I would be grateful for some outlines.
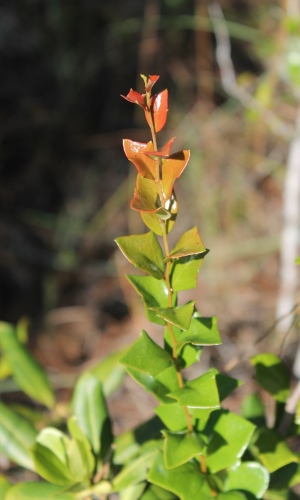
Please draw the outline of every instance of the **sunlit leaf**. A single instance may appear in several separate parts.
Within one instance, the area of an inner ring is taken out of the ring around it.
[[[153,311],[161,318],[175,326],[183,330],[188,330],[191,322],[191,318],[194,310],[195,301],[192,301],[184,305],[171,308],[152,308]]]
[[[165,465],[167,469],[172,469],[186,463],[187,462],[194,457],[200,454],[203,450],[203,444],[198,434],[192,433],[183,433],[185,432],[177,433],[166,431],[162,431],[165,438],[164,443],[164,455]]]
[[[155,412],[159,417],[168,429],[173,432],[177,432],[182,430],[186,428],[187,424],[186,417],[182,406],[176,402],[169,404],[162,404],[156,408],[155,407]]]
[[[256,462],[243,462],[237,466],[227,469],[224,475],[224,480],[222,490],[225,492],[237,490],[244,490],[254,495],[257,499],[261,498],[268,488],[269,482],[269,473],[263,466]]]
[[[4,476],[0,475],[0,498],[3,499],[4,499],[6,494],[11,487],[11,485],[7,479]]]
[[[255,376],[258,383],[278,401],[281,402],[285,402],[290,393],[290,373],[287,367],[278,356],[272,353],[262,353],[251,358],[251,362],[254,366],[255,370]]]
[[[158,213],[159,210],[162,210],[162,203],[160,198],[159,191],[157,184],[154,180],[148,179],[138,175],[134,195],[131,201],[130,206],[134,210],[142,212],[154,213]]]
[[[159,132],[164,126],[166,122],[168,110],[168,91],[167,89],[151,97],[151,109],[152,113],[151,114],[153,119],[155,132]],[[145,116],[147,121],[150,126],[151,123],[151,119],[148,113],[145,111]]]
[[[172,251],[165,259],[165,261],[171,259],[175,259],[192,255],[205,253],[207,250],[204,245],[199,234],[196,226],[183,234]]]
[[[136,267],[157,279],[162,279],[164,274],[163,252],[154,233],[150,231],[150,232],[143,234],[120,237],[115,240],[125,257]]]
[[[119,474],[114,478],[113,483],[113,491],[119,491],[129,486],[140,482],[146,479],[147,473],[153,462],[157,453],[157,450],[152,450],[148,453],[144,454],[136,459],[131,461],[128,465],[123,468]]]
[[[167,396],[171,391],[175,391],[178,387],[177,377],[176,372],[175,366],[173,365],[168,368],[162,371],[155,376],[130,368],[126,368],[131,377],[139,384],[144,387],[146,391],[151,392],[158,400],[168,404],[171,400]]]
[[[158,317],[150,308],[156,307],[157,308],[161,307],[164,308],[168,306],[168,289],[166,284],[164,280],[158,280],[150,276],[141,276],[127,275],[127,278],[133,286],[137,292],[142,298],[146,308],[146,314],[148,319],[153,322],[157,323],[161,325],[165,325],[167,323],[163,319]]]
[[[169,234],[174,226],[177,217],[178,209],[178,203],[176,197],[174,189],[171,196],[168,201],[167,199],[166,205],[168,212],[172,216],[165,221],[165,226],[167,234]],[[141,212],[141,216],[146,226],[159,236],[163,235],[162,225],[157,213],[153,213]]]
[[[208,371],[208,372],[193,380],[186,383],[184,387],[168,394],[169,398],[176,399],[180,405],[195,408],[218,408],[220,405],[219,395],[215,378],[216,376],[213,371]]]
[[[300,458],[291,450],[285,442],[274,430],[266,428],[260,428],[257,434],[257,438],[251,447],[253,453],[267,469],[271,473],[290,463],[298,463]]]
[[[48,500],[52,499],[59,500],[75,500],[78,496],[74,493],[64,492],[64,487],[56,485],[43,482],[27,482],[25,483],[20,483],[12,487],[6,495],[5,500]]]
[[[163,157],[168,158],[166,157],[170,156],[170,151],[175,138],[176,137],[173,137],[160,149],[158,151],[148,150],[150,151],[145,150],[144,153],[145,154],[149,156],[151,158],[155,160],[160,159],[158,158]]]
[[[171,274],[170,276],[172,288],[175,292],[176,291],[188,290],[197,286],[197,279],[199,271],[204,261],[204,258],[208,252],[204,252],[206,253],[196,255],[192,255],[172,260]]]

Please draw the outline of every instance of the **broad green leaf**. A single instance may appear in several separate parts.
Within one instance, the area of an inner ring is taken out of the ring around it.
[[[253,453],[271,473],[290,463],[298,463],[299,459],[297,455],[291,451],[283,439],[279,437],[275,431],[267,428],[261,428],[258,432],[258,436],[251,448]]]
[[[120,362],[128,368],[136,370],[154,377],[174,364],[172,357],[163,349],[159,346],[149,337],[145,331],[142,331],[140,336],[131,346],[125,354],[121,357]]]
[[[226,399],[232,392],[242,384],[242,382],[227,375],[219,373],[217,369],[212,369],[212,371],[214,371],[216,375],[216,381],[218,389],[220,401],[222,401]]]
[[[217,500],[249,500],[249,499],[248,495],[247,498],[243,493],[237,492],[230,492],[228,493],[222,493],[218,494],[215,498]]]
[[[178,498],[174,494],[156,485],[152,484],[147,488],[147,489],[140,499],[141,500],[175,500]]]
[[[30,451],[30,448],[35,440],[37,433],[31,423],[24,418],[10,410],[4,403],[0,402],[0,450],[15,463],[27,469],[34,470],[34,467]]]
[[[259,354],[251,358],[251,362],[254,366],[255,370],[255,376],[258,383],[278,401],[284,403],[288,397],[290,392],[290,374],[288,369],[279,357],[271,353],[262,353],[264,354]]]
[[[181,351],[179,357],[179,362],[182,369],[183,369],[187,368],[195,363],[200,361],[200,359],[203,349],[202,347],[190,344],[186,344]]]
[[[261,427],[266,425],[265,418],[265,409],[263,404],[260,398],[257,394],[253,393],[248,395],[242,402],[241,409],[242,416],[252,422],[256,425]]]
[[[199,271],[204,261],[204,258],[208,252],[204,252],[206,253],[196,255],[192,255],[180,258],[173,260],[172,264],[170,277],[172,289],[176,291],[188,290],[197,286],[197,279]]]
[[[141,456],[136,459],[131,461],[128,465],[123,468],[119,474],[114,478],[113,483],[113,491],[119,491],[130,486],[138,483],[146,479],[148,470],[151,466],[154,460],[158,450],[153,450],[148,453]]]
[[[76,417],[70,417],[68,420],[68,429],[72,437],[73,437],[67,447],[67,452],[70,470],[73,476],[78,479],[82,477],[83,480],[89,479],[91,475],[95,468],[95,460],[91,450],[91,446],[88,440],[82,431],[79,427],[77,423]]]
[[[54,394],[50,386],[49,381],[44,371],[35,359],[17,339],[15,328],[9,324],[1,322],[0,325],[0,347],[10,366],[14,378],[19,387],[30,397],[50,408],[54,406]]]
[[[166,324],[165,320],[157,316],[150,308],[166,308],[168,305],[168,289],[165,281],[156,279],[151,276],[142,276],[126,275],[128,280],[142,298],[145,305],[147,318],[151,321],[162,325]]]
[[[271,474],[270,479],[270,489],[282,490],[290,488],[296,485],[300,484],[300,464],[293,462],[295,463],[290,463],[283,467],[282,467]]]
[[[299,500],[299,494],[295,493],[289,489],[281,490],[276,490],[268,489],[264,497],[264,500]]]
[[[184,233],[181,237],[176,245],[169,255],[165,258],[165,262],[170,259],[175,259],[192,255],[201,254],[206,252],[207,250],[204,245],[198,232],[197,226]]]
[[[164,443],[164,459],[166,468],[169,470],[184,464],[196,456],[203,452],[203,444],[198,434],[192,433],[174,433],[167,431],[162,431],[165,438]]]
[[[180,431],[186,428],[187,425],[186,418],[183,408],[177,403],[173,403],[169,404],[162,404],[155,409],[155,412],[169,430],[176,432]]]
[[[89,441],[95,454],[102,460],[104,459],[109,450],[113,440],[111,424],[103,392],[102,385],[98,378],[94,375],[90,373],[84,373],[78,380],[75,386],[72,401],[72,405],[74,413],[77,419],[77,423]]]
[[[157,457],[148,474],[148,480],[152,483],[161,487],[175,494],[182,500],[189,500],[193,499],[210,500],[211,496],[206,493],[207,487],[205,476],[200,473],[199,466],[196,462],[190,462],[170,470],[166,469],[162,453],[158,453]]]
[[[125,257],[136,267],[157,279],[162,279],[164,274],[163,252],[154,233],[150,231],[150,232],[140,235],[135,235],[120,237],[115,240]]]
[[[177,217],[178,209],[178,204],[174,190],[173,190],[172,194],[170,198],[167,202],[167,209],[171,216],[169,219],[164,222],[167,234],[169,234],[173,228]],[[152,231],[161,237],[163,234],[161,220],[155,212],[154,214],[145,212],[141,212],[141,216],[146,226]]]
[[[53,452],[62,463],[62,464],[67,465],[68,463],[66,451],[69,443],[70,442],[70,438],[60,430],[53,427],[46,427],[39,433],[36,439],[36,442],[44,446]]]
[[[224,481],[222,491],[227,492],[237,490],[243,490],[253,494],[257,499],[262,498],[268,487],[269,483],[269,473],[265,468],[256,462],[243,462],[237,466],[227,469],[224,475]]]
[[[6,495],[5,500],[48,500],[52,499],[59,500],[74,500],[78,497],[76,495],[70,492],[64,492],[64,488],[60,486],[52,484],[40,482],[28,482],[26,483],[20,483],[12,487]]]
[[[11,487],[11,485],[7,479],[4,476],[0,475],[0,498],[3,499],[4,499],[6,494]]]
[[[219,395],[216,382],[216,374],[212,371],[208,371],[207,373],[185,384],[184,388],[175,391],[168,394],[169,397],[177,400],[180,405],[192,408],[219,408],[220,404]]]
[[[67,463],[67,455],[65,455],[65,459],[61,460],[61,454],[59,449],[53,451],[47,446],[38,442],[36,442],[31,448],[36,472],[42,477],[51,483],[63,486],[70,486],[78,481],[73,478]],[[55,449],[54,445],[52,449]]]
[[[208,444],[211,438],[211,432],[207,432],[207,425],[210,429],[211,426],[210,423],[212,419],[211,418],[212,414],[217,416],[221,410],[215,409],[205,409],[191,408],[189,411],[193,418],[193,426],[196,431],[200,432],[203,440]],[[214,422],[218,419],[216,418],[212,421]]]
[[[125,350],[123,349],[120,351],[114,352],[106,357],[87,371],[85,373],[90,373],[96,376],[102,384],[103,392],[105,397],[109,397],[121,384],[123,380],[125,374],[125,370],[123,366],[119,362],[121,356],[124,354]]]
[[[170,399],[167,395],[172,391],[178,389],[178,384],[176,370],[174,364],[165,370],[161,371],[158,375],[154,376],[144,373],[140,371],[129,368],[126,369],[130,375],[136,382],[144,387],[146,391],[150,392],[157,397],[158,400],[168,404],[172,401]]]
[[[192,313],[193,315],[195,301],[192,301],[182,306],[179,306],[171,308],[152,308],[153,311],[160,317],[164,319],[164,320],[185,331],[189,329],[191,321]]]
[[[143,212],[157,213],[162,206],[159,194],[158,185],[154,180],[148,179],[143,177],[138,174],[136,183],[136,187],[134,192],[134,196],[131,201],[130,206],[133,209],[138,211]]]
[[[254,431],[255,427],[254,425],[241,417],[233,413],[224,411],[225,412],[220,412],[220,415],[213,429],[213,433],[207,449],[207,465],[211,473],[216,473],[226,468],[234,466],[242,455],[248,445]]]
[[[217,317],[207,318],[201,318],[196,310],[191,319],[190,326],[187,331],[182,331],[176,328],[173,328],[173,332],[175,336],[177,344],[177,352],[179,353],[183,346],[190,343],[190,344],[202,346],[215,345],[219,345],[222,343],[220,335],[217,324]],[[167,332],[165,332],[165,338],[169,338]],[[170,342],[168,339],[168,345]]]
[[[147,483],[146,482],[143,482],[139,483],[124,489],[119,493],[119,496],[120,500],[139,500],[143,497],[143,493],[145,489]]]

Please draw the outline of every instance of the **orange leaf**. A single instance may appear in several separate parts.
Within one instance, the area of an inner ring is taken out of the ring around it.
[[[165,197],[168,199],[170,198],[173,188],[175,180],[180,177],[186,166],[189,160],[190,155],[190,151],[184,150],[173,154],[167,158],[162,158],[162,185]]]
[[[151,141],[147,143],[141,143],[127,139],[123,139],[123,146],[125,154],[129,161],[133,163],[137,169],[139,174],[143,177],[154,180],[156,176],[157,162],[151,158],[142,153],[147,152],[153,151],[153,145]]]
[[[153,120],[154,124],[155,132],[159,132],[164,126],[166,122],[168,109],[168,91],[167,89],[155,95],[151,99],[151,113]],[[148,112],[145,112],[145,116],[147,121],[150,126],[151,123],[151,118]]]
[[[144,154],[157,161],[158,157],[167,157],[170,155],[170,151],[173,143],[175,139],[175,137],[173,138],[171,138],[160,150],[156,151],[151,150],[147,151],[144,151]]]
[[[147,94],[141,94],[138,92],[132,89],[130,89],[129,93],[125,96],[121,95],[124,99],[129,101],[130,102],[135,103],[139,105],[145,109],[145,95]]]

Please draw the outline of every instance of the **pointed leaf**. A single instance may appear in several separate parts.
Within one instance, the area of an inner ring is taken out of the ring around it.
[[[167,428],[173,432],[177,432],[185,429],[187,425],[186,418],[184,411],[181,405],[177,403],[173,403],[169,404],[162,404],[155,409],[155,412],[162,421]]]
[[[262,353],[251,358],[251,362],[255,368],[255,376],[258,383],[278,401],[284,403],[290,394],[290,374],[287,367],[277,355],[270,353]]]
[[[152,484],[147,489],[143,495],[140,499],[141,500],[176,500],[179,498],[170,492],[165,489],[159,487],[159,486]],[[127,499],[130,500],[132,499]]]
[[[156,448],[132,461],[126,466],[122,469],[120,473],[114,478],[113,483],[113,490],[116,491],[121,491],[121,490],[146,479],[148,470],[152,464],[154,460],[157,453]]]
[[[48,447],[36,441],[32,448],[32,453],[36,472],[42,477],[51,483],[63,486],[69,486],[76,483],[78,481],[73,478],[67,464],[66,465],[66,460],[61,461],[57,454]]]
[[[153,376],[131,368],[126,368],[131,377],[139,384],[144,387],[146,391],[153,393],[157,398],[158,400],[168,404],[171,400],[167,396],[170,392],[178,389],[178,385],[176,371],[174,365],[161,372],[157,375]]]
[[[134,235],[117,238],[116,241],[120,249],[127,259],[136,267],[157,279],[162,279],[164,274],[163,253],[156,237],[152,231],[141,235]]]
[[[143,493],[147,484],[146,481],[145,481],[126,488],[122,490],[119,494],[119,496],[120,500],[142,500],[143,496]]]
[[[170,151],[173,143],[175,139],[175,137],[173,137],[159,150],[158,151],[154,151],[153,149],[148,150],[150,151],[144,150],[144,154],[155,160],[159,159],[159,157],[163,157],[166,158],[170,156]]]
[[[217,324],[217,317],[208,318],[200,317],[199,313],[196,310],[191,320],[190,326],[188,330],[184,332],[176,328],[173,329],[177,344],[177,352],[179,353],[183,347],[185,345],[189,343],[195,345],[204,346],[215,345],[219,345],[222,343],[219,332]],[[169,335],[167,331],[165,335]],[[168,337],[165,337],[167,341]]]
[[[121,95],[124,99],[129,101],[130,102],[135,103],[139,105],[144,108],[145,106],[145,95],[147,94],[141,94],[138,92],[132,89],[130,89],[129,93],[125,96]]]
[[[168,110],[168,91],[167,89],[151,97],[151,114],[149,117],[149,113],[145,112],[145,116],[147,121],[150,126],[151,120],[150,116],[152,115],[152,120],[153,118],[155,132],[159,132],[164,126],[166,122]]]
[[[162,203],[160,199],[159,192],[157,185],[155,181],[150,179],[144,178],[138,175],[133,199],[131,200],[130,207],[136,211],[154,213],[158,213],[159,210],[162,210]]]
[[[164,446],[164,459],[166,468],[169,470],[184,464],[196,456],[203,452],[203,445],[200,438],[197,434],[193,433],[174,433],[167,431],[161,431],[165,437]]]
[[[86,437],[78,426],[76,417],[70,417],[68,420],[68,428],[70,433],[73,438],[70,442],[67,447],[67,452],[70,470],[73,476],[78,478],[82,477],[84,480],[88,480],[93,472],[95,467],[95,460],[91,450],[91,446],[89,442]]]
[[[271,473],[290,463],[299,463],[299,458],[278,435],[275,431],[267,428],[261,428],[258,433],[258,436],[251,448],[253,453],[262,463],[267,469]]]
[[[75,387],[72,400],[72,405],[74,413],[77,418],[77,423],[80,428],[89,441],[95,454],[102,460],[105,458],[109,450],[113,439],[111,427],[111,423],[108,412],[104,396],[101,382],[92,373],[84,373],[78,380]]]
[[[225,492],[237,490],[244,490],[254,495],[256,499],[262,498],[268,488],[269,482],[269,473],[265,468],[256,462],[244,462],[236,466],[226,470],[224,481],[222,489]]]
[[[125,154],[129,161],[133,163],[137,169],[138,173],[143,177],[147,179],[155,180],[157,171],[157,162],[148,156],[144,154],[145,151],[150,152],[154,150],[152,142],[144,143],[133,141],[129,139],[123,139],[123,146]]]
[[[165,261],[172,259],[176,259],[181,257],[185,257],[189,255],[200,254],[204,253],[207,251],[201,239],[196,226],[188,231],[184,233],[170,254],[166,257]]]
[[[189,500],[193,499],[210,500],[211,496],[207,493],[207,485],[205,480],[205,476],[200,473],[199,466],[196,462],[189,462],[174,469],[168,470],[165,467],[163,455],[159,453],[148,474],[148,480],[152,483],[157,485],[175,494],[182,500]]]
[[[161,175],[163,191],[166,199],[169,199],[173,190],[175,180],[180,177],[186,167],[190,157],[190,151],[185,150],[174,153],[167,158],[161,158],[161,169],[162,175]]]
[[[180,405],[195,408],[218,408],[220,405],[219,397],[214,371],[208,371],[207,373],[185,384],[184,388],[175,391],[168,394],[169,397],[177,400]]]
[[[166,207],[168,211],[171,216],[168,220],[165,221],[166,231],[168,235],[171,231],[176,221],[178,210],[178,203],[176,197],[174,189],[170,197],[166,203]],[[157,214],[153,213],[141,212],[142,218],[146,226],[158,235],[162,237],[163,233],[161,223]]]
[[[154,377],[174,364],[172,357],[163,349],[159,346],[149,337],[145,331],[142,331],[140,338],[136,340],[125,354],[121,357],[120,362],[129,368],[136,370]]]
[[[8,361],[14,378],[19,387],[30,397],[50,408],[54,406],[54,394],[52,390],[48,379],[44,371],[35,359],[17,339],[15,328],[11,324],[0,322],[0,345],[5,357]]]
[[[207,252],[204,253],[196,255],[192,255],[180,258],[173,260],[172,264],[171,273],[171,283],[173,291],[179,291],[186,290],[197,287],[197,279],[199,271],[204,261],[204,257],[206,256]]]
[[[255,428],[254,425],[241,417],[233,413],[224,411],[220,413],[220,416],[214,427],[212,436],[207,449],[207,465],[209,468],[211,473],[215,473],[226,468],[234,466],[239,458],[242,456],[249,443]]]
[[[192,314],[193,315],[195,300],[184,305],[171,308],[151,308],[158,316],[162,318],[166,321],[178,327],[183,330],[188,330],[190,325]]]
[[[64,492],[64,487],[52,484],[40,482],[28,482],[26,483],[20,483],[12,487],[6,495],[5,500],[47,500],[53,499],[58,500],[74,500],[77,498],[76,494],[68,493]]]
[[[0,450],[15,463],[33,471],[34,467],[30,451],[30,448],[35,440],[37,433],[31,423],[24,418],[10,410],[4,403],[0,402]]]

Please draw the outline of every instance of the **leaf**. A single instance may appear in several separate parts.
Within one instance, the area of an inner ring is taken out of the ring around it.
[[[128,465],[123,468],[119,474],[114,478],[113,483],[113,490],[118,492],[130,486],[138,483],[146,479],[148,470],[152,464],[155,457],[157,453],[157,450],[152,450],[148,453],[144,454],[136,459],[131,461]]]
[[[208,252],[204,252],[206,253],[195,255],[191,255],[173,260],[171,270],[170,277],[172,289],[175,291],[179,291],[191,289],[196,287],[197,283],[197,279],[200,268],[204,262],[204,258]]]
[[[268,488],[269,482],[269,473],[265,468],[256,462],[243,462],[237,466],[227,469],[224,475],[224,481],[222,491],[227,492],[237,490],[243,490],[253,494],[257,499],[262,498]]]
[[[218,391],[214,371],[208,371],[207,373],[193,380],[186,383],[184,387],[168,394],[169,398],[176,399],[181,406],[186,406],[192,408],[219,408],[220,404]]]
[[[258,458],[267,469],[271,473],[290,463],[298,463],[299,459],[297,455],[291,451],[291,450],[284,441],[284,440],[279,437],[275,431],[267,428],[260,428],[257,434],[257,438],[251,447],[251,451],[253,452],[254,456]]]
[[[163,349],[159,346],[149,337],[147,333],[143,330],[140,336],[131,346],[125,354],[121,357],[120,362],[128,368],[131,368],[154,377],[174,364],[172,357]]]
[[[8,481],[4,476],[0,475],[0,498],[4,499],[6,494],[11,487],[11,485]]]
[[[164,260],[166,261],[172,259],[176,259],[181,257],[185,257],[191,255],[206,253],[207,251],[203,243],[199,234],[196,225],[195,227],[184,233],[179,240],[174,248],[168,256]]]
[[[221,401],[222,401],[228,397],[232,392],[242,384],[242,382],[236,379],[224,374],[220,373],[215,369],[211,369],[215,372],[216,376],[216,381],[218,389],[220,400]]]
[[[188,330],[190,325],[192,314],[193,314],[195,301],[192,301],[182,306],[179,306],[171,308],[151,308],[159,317],[183,330]]]
[[[165,438],[164,443],[164,457],[165,465],[168,470],[172,469],[184,464],[193,458],[203,452],[203,445],[200,438],[198,434],[192,433],[174,433],[167,431],[162,431]]]
[[[183,370],[184,369],[185,369],[197,362],[199,362],[203,349],[202,347],[197,346],[190,344],[186,344],[181,351],[179,357],[179,363]]]
[[[251,358],[251,362],[254,366],[255,370],[255,376],[258,383],[278,401],[284,403],[289,396],[290,392],[290,374],[288,369],[277,355],[270,353],[262,353]]]
[[[175,366],[173,365],[165,370],[161,371],[158,375],[154,376],[129,368],[126,369],[130,375],[136,382],[144,387],[146,391],[150,392],[156,396],[158,400],[168,404],[170,400],[167,396],[170,392],[176,390],[178,387],[178,385]]]
[[[102,460],[105,458],[110,448],[113,438],[111,426],[111,422],[109,417],[101,383],[97,377],[90,373],[83,373],[76,383],[72,399],[72,405],[74,413],[77,419],[77,423],[80,428],[89,441],[95,454]]]
[[[0,322],[0,346],[5,356],[8,361],[14,378],[19,387],[30,397],[50,408],[52,408],[54,404],[54,394],[50,386],[49,381],[44,371],[34,358],[18,340],[16,334],[14,327],[11,324]]]
[[[144,153],[145,154],[149,156],[151,158],[155,160],[157,160],[161,157],[165,157],[166,159],[169,155],[170,157],[170,151],[173,143],[175,139],[175,137],[174,137],[170,139],[169,140],[162,148],[157,151],[154,151],[153,148],[148,151],[145,150]]]
[[[0,402],[0,450],[15,463],[27,469],[34,470],[34,467],[30,451],[29,451],[36,438],[37,433],[33,426],[24,418],[11,411],[4,403]]]
[[[63,486],[70,486],[78,481],[73,478],[66,462],[67,456],[62,459],[59,448],[56,450],[54,444],[51,449],[46,445],[36,442],[32,447],[32,453],[36,472],[42,477],[51,483]],[[57,440],[55,444],[57,445]]]
[[[219,345],[222,343],[220,335],[217,324],[218,321],[216,317],[206,318],[200,317],[198,312],[196,310],[191,319],[190,327],[185,331],[181,331],[175,327],[173,330],[174,335],[176,339],[177,345],[177,353],[179,353],[184,346],[189,343],[195,345],[204,346],[215,345]],[[165,332],[165,338],[168,339],[167,335]]]
[[[176,197],[175,191],[173,190],[171,195],[169,199],[167,200],[166,205],[167,210],[170,215],[169,219],[165,221],[165,225],[167,234],[169,234],[173,228],[177,217],[178,209],[178,203]],[[159,236],[163,236],[163,232],[160,220],[156,213],[141,212],[141,216],[146,226]]]
[[[228,493],[221,493],[217,495],[216,500],[249,500],[249,499],[248,495],[247,498],[243,493],[237,492],[232,492]]]
[[[130,207],[134,210],[142,212],[156,213],[160,210],[162,210],[162,201],[161,201],[157,184],[154,180],[148,179],[138,175],[137,178],[136,186],[132,200],[131,199]],[[167,218],[168,218],[172,215],[170,213]]]
[[[74,478],[82,478],[82,480],[86,480],[90,479],[95,467],[95,460],[91,450],[91,446],[89,442],[77,424],[76,417],[70,417],[68,420],[68,428],[71,435],[73,437],[67,447],[67,452],[70,470]]]
[[[149,486],[143,495],[140,500],[176,500],[178,496],[174,496],[174,494],[168,491],[167,490],[153,484],[151,485],[149,485]]]
[[[208,491],[205,476],[200,473],[199,466],[196,462],[190,462],[170,470],[166,469],[162,453],[158,453],[157,457],[148,474],[148,480],[152,483],[174,493],[176,495],[182,500],[189,500],[193,499],[210,500],[211,496],[205,492]]]
[[[51,499],[60,500],[74,500],[78,497],[75,494],[64,492],[64,488],[60,486],[52,484],[39,482],[28,482],[24,483],[20,483],[12,487],[6,495],[5,500],[39,500],[43,499],[47,500]]]
[[[186,428],[187,424],[186,417],[182,406],[176,402],[169,404],[162,404],[156,408],[155,407],[155,412],[169,430],[173,432],[177,432],[182,430]]]
[[[164,274],[163,253],[161,248],[154,233],[150,231],[150,232],[140,235],[125,236],[115,239],[120,249],[127,259],[136,267],[157,279],[162,279]]]
[[[247,396],[243,401],[241,407],[241,413],[243,417],[253,422],[256,426],[262,427],[266,425],[265,418],[265,409],[263,404],[260,398],[257,394],[253,393]]]
[[[125,350],[123,349],[118,351],[114,352],[106,357],[100,362],[93,366],[86,372],[90,373],[98,378],[98,380],[102,383],[103,393],[105,397],[109,397],[121,384],[124,378],[125,372],[124,368],[119,361],[121,356],[124,354]]]
[[[147,318],[151,321],[162,325],[166,324],[165,320],[158,317],[150,308],[156,307],[157,308],[161,307],[165,309],[168,305],[168,289],[166,284],[164,280],[158,280],[150,276],[142,276],[126,275],[128,280],[142,298],[146,308],[146,312]]]
[[[214,426],[212,436],[207,449],[207,465],[211,473],[216,473],[226,468],[234,466],[239,458],[242,456],[252,437],[255,427],[254,425],[241,417],[233,413],[223,410]]]
[[[166,88],[165,90],[151,97],[151,112],[154,124],[154,128],[156,133],[160,131],[164,126],[166,122],[168,109],[168,91]],[[150,113],[145,112],[145,116],[147,121],[150,127],[151,122]]]
[[[139,483],[124,489],[120,492],[119,496],[120,500],[141,500],[143,497],[143,493],[145,489],[147,483],[146,482],[143,482]]]

